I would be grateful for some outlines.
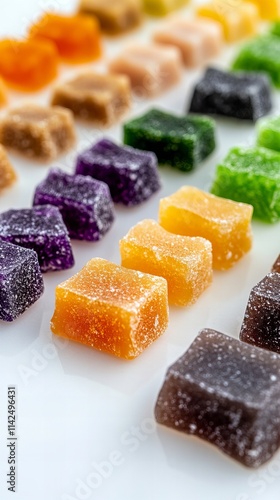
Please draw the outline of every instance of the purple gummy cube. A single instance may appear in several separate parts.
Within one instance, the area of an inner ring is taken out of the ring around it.
[[[240,334],[240,339],[244,342],[266,349],[280,353],[280,275],[277,271],[269,274],[252,289],[249,298]]]
[[[96,241],[100,240],[105,233],[109,230],[114,220],[114,208],[109,189],[105,183],[95,180],[88,176],[74,175],[70,175],[58,169],[52,169],[45,180],[38,185],[35,191],[33,205],[42,205],[49,204],[58,207],[62,215],[65,224],[68,230],[70,237],[79,240]]]
[[[160,181],[157,167],[158,163],[155,154],[151,152],[141,151],[128,146],[120,146],[107,139],[102,139],[93,146],[79,155],[77,159],[76,170],[76,174],[89,175],[94,178],[104,182],[109,186],[112,198],[114,202],[130,206],[136,205],[150,198],[152,194],[159,190],[160,186]]]
[[[168,370],[156,403],[155,414],[157,422],[182,432],[195,435],[217,446],[220,450],[248,467],[257,467],[269,460],[280,446],[280,356],[276,354],[243,343],[214,330],[206,329],[201,331],[186,353],[173,364]]]
[[[0,238],[1,240],[34,250],[37,254],[41,270],[43,272],[68,269],[74,265],[74,259],[69,236],[61,215],[58,208],[48,205],[43,206],[37,206],[30,209],[13,209],[0,214]]]
[[[44,285],[42,276],[39,265],[37,254],[32,250],[23,248],[19,246],[0,241],[0,319],[9,322],[13,321],[35,302],[40,298],[44,290]]]

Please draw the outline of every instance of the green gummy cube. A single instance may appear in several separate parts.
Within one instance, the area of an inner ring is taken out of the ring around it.
[[[216,143],[215,138],[215,121],[205,116],[197,115],[189,115],[181,117],[155,109],[153,109],[141,116],[128,122],[124,125],[124,143],[130,146],[143,150],[151,151],[155,153],[160,164],[168,164],[173,167],[183,171],[190,171],[214,151]]]
[[[239,70],[260,72],[264,72],[270,76],[271,80],[276,87],[280,87],[280,39],[278,36],[270,35],[264,35],[255,38],[243,46],[232,65],[232,70]]]
[[[263,147],[280,152],[280,117],[279,116],[275,117],[269,117],[262,119],[258,121],[256,126],[257,132],[257,145]]]
[[[248,148],[236,147],[231,149],[222,163],[217,166],[214,182],[211,189],[212,193],[221,197],[228,198],[235,201],[247,203],[253,205],[255,217],[267,222],[275,222],[280,220],[280,154],[274,151],[265,148],[257,147]]]
[[[273,35],[280,37],[280,21],[275,21],[277,22],[272,23],[270,30],[270,33]]]

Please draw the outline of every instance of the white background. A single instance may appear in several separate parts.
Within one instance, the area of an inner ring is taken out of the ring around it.
[[[246,469],[202,441],[155,425],[153,418],[154,405],[167,368],[186,350],[201,328],[212,327],[237,338],[250,290],[270,269],[280,250],[279,224],[269,225],[253,222],[254,249],[230,271],[223,273],[215,272],[213,284],[193,307],[180,309],[171,308],[169,329],[135,361],[122,361],[80,345],[60,341],[51,335],[48,323],[53,312],[55,286],[76,272],[92,257],[99,256],[119,263],[118,240],[136,223],[144,218],[157,218],[159,199],[175,191],[185,183],[208,189],[213,178],[215,166],[233,145],[255,143],[254,125],[219,119],[217,123],[218,146],[214,154],[192,174],[184,174],[168,168],[161,168],[163,186],[160,192],[143,205],[132,209],[116,207],[116,223],[101,243],[73,242],[76,263],[75,268],[65,272],[44,275],[46,291],[42,298],[19,319],[10,325],[0,321],[0,499],[35,500],[170,500],[174,498],[186,498],[193,500],[273,500],[279,499],[280,471],[280,453],[269,463],[257,471]],[[24,35],[25,29],[42,11],[50,8],[70,13],[76,3],[71,0],[10,0],[2,1],[0,24],[0,36]],[[19,175],[18,184],[0,197],[0,209],[30,206],[35,185],[46,176],[48,167],[20,159],[15,155],[9,155]],[[15,494],[7,492],[7,385],[16,384],[18,397],[17,490]],[[193,83],[199,78],[200,71],[186,71],[180,85],[153,102],[135,102],[130,116],[134,116],[155,104],[180,114],[185,110]],[[71,173],[77,152],[89,146],[101,134],[95,130],[80,127],[78,148],[55,163]],[[147,39],[155,24],[147,22],[144,28],[120,39],[105,41],[105,51],[110,57],[130,38]],[[11,104],[23,99],[47,103],[51,92],[47,90],[36,95],[24,96],[15,93],[11,94]],[[226,65],[234,51],[228,48],[215,64]],[[117,126],[105,133],[117,140],[121,140],[121,127]],[[66,67],[61,68],[61,78],[68,76],[80,68]],[[279,108],[279,95],[274,94],[274,113]],[[92,487],[80,489],[88,482]],[[103,477],[96,471],[102,467]],[[108,460],[115,464],[108,466]]]

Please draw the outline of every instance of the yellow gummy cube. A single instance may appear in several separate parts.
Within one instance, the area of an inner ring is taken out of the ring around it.
[[[254,35],[258,31],[259,14],[258,7],[252,3],[242,2],[233,5],[226,0],[219,0],[217,1],[213,1],[199,7],[198,7],[197,12],[199,16],[210,18],[221,23],[224,33],[225,40],[229,42],[234,42],[248,36]]]
[[[256,4],[259,9],[260,15],[263,19],[272,20],[276,20],[280,18],[280,0],[250,0],[255,4]]]
[[[251,221],[253,210],[251,205],[236,202],[215,196],[190,186],[184,186],[175,193],[168,197],[164,198],[160,201],[159,222],[166,230],[176,234],[188,236],[200,236],[207,239],[212,243],[213,259],[213,268],[221,270],[225,270],[233,266],[243,255],[249,251],[252,245],[252,238]]]
[[[53,333],[71,340],[85,344],[99,350],[127,359],[135,358],[150,344],[165,331],[168,323],[168,309],[167,282],[163,278],[149,275],[127,269],[99,258],[94,258],[78,273],[57,287],[55,311],[51,323],[51,328]]]
[[[172,11],[180,8],[189,3],[189,0],[143,0],[143,4],[144,8],[147,13],[152,15],[159,16],[165,15]]]
[[[128,233],[120,242],[120,251],[123,266],[132,269],[163,277],[167,280],[169,302],[174,305],[178,305],[182,306],[194,303],[205,289],[209,286],[212,280],[212,248],[211,243],[203,238],[197,237],[187,237],[173,234],[167,231],[163,228],[154,220],[143,220],[131,229]]]

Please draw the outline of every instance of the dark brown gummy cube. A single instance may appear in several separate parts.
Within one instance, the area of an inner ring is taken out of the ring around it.
[[[259,283],[251,291],[240,334],[240,339],[244,342],[255,345],[259,347],[280,353],[280,273],[274,272],[269,274]]]
[[[52,99],[52,105],[59,105],[70,109],[77,118],[93,123],[107,126],[117,122],[130,107],[131,95],[130,83],[127,77],[123,75],[112,75],[93,73],[84,73],[67,82],[59,85],[55,88]]]
[[[0,122],[0,142],[7,147],[34,159],[45,161],[50,161],[54,159],[59,155],[67,151],[76,141],[73,118],[71,112],[59,107],[46,107],[33,104],[27,104],[20,107],[10,110],[4,118]]]
[[[280,446],[280,356],[276,354],[246,344],[213,330],[206,329],[201,331],[186,353],[173,364],[168,370],[156,404],[155,413],[157,422],[180,431],[198,436],[215,445],[222,451],[248,467],[257,467],[270,459]]]
[[[141,0],[80,0],[80,4],[79,9],[81,13],[91,14],[97,17],[103,30],[113,34],[127,30],[139,24],[142,19],[142,7]]]
[[[274,264],[272,268],[272,272],[275,272],[280,273],[280,253]]]

